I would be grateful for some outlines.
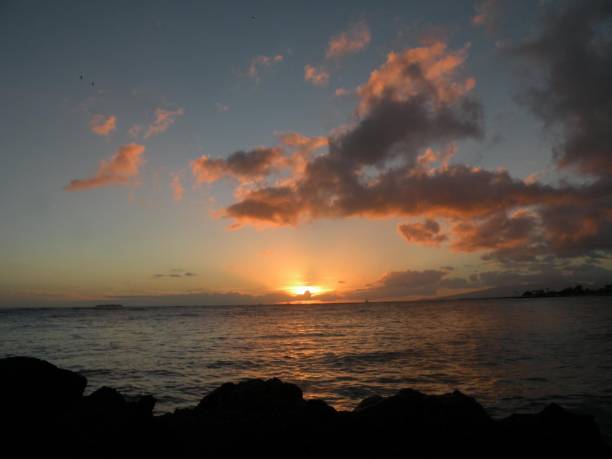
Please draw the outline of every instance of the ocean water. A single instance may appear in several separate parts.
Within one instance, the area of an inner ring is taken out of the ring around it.
[[[362,399],[372,394],[389,395],[401,388],[413,388],[429,393],[442,393],[458,389],[478,399],[494,417],[516,412],[532,412],[551,402],[594,416],[609,439],[612,435],[612,300],[608,297],[450,301],[446,302],[199,307],[127,308],[121,310],[65,309],[0,310],[0,356],[19,355],[35,356],[85,375],[89,381],[87,393],[107,384],[128,395],[150,393],[158,397],[158,413],[196,404],[203,395],[225,382],[255,377],[276,377],[298,384],[308,397],[323,398],[338,409],[352,409]]]

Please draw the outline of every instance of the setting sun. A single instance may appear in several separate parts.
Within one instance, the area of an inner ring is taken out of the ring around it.
[[[290,286],[285,288],[285,290],[292,294],[296,295],[300,295],[302,296],[310,294],[311,295],[317,295],[323,293],[328,290],[320,286],[310,285],[296,285],[294,286]]]

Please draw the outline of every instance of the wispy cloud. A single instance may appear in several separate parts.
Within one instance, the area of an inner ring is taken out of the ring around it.
[[[196,274],[192,272],[181,269],[171,269],[166,272],[162,273],[157,273],[152,275],[153,278],[157,278],[182,279],[188,278],[196,276]]]
[[[338,88],[334,91],[334,95],[337,97],[346,97],[354,94],[354,91],[341,87],[339,88]]]
[[[181,177],[179,173],[172,173],[171,176],[170,187],[171,187],[173,199],[177,202],[179,202],[182,200],[184,193],[184,187],[182,183]]]
[[[137,139],[140,135],[143,129],[144,128],[140,125],[136,124],[136,125],[131,126],[128,131],[128,135],[133,139]]]
[[[478,0],[475,4],[476,13],[472,18],[472,24],[475,26],[484,27],[491,32],[497,28],[501,13],[501,8],[499,0]]]
[[[216,101],[215,106],[218,112],[223,113],[229,112],[230,110],[230,106],[222,103],[221,102],[217,102]]]
[[[106,116],[101,114],[95,114],[91,119],[89,125],[91,132],[97,135],[102,136],[107,136],[111,134],[116,128],[116,117],[113,115]]]
[[[146,148],[142,145],[132,143],[120,147],[113,155],[110,160],[102,160],[96,173],[93,177],[86,179],[76,179],[71,181],[64,189],[67,191],[78,191],[112,185],[121,185],[129,183],[130,180],[138,175],[143,161],[142,155]]]
[[[148,127],[144,133],[144,138],[146,139],[160,134],[166,131],[169,127],[175,123],[178,117],[184,114],[184,108],[179,108],[175,110],[169,110],[161,108],[155,108],[155,119],[152,124]]]
[[[326,59],[338,58],[347,55],[356,53],[362,50],[368,46],[371,40],[370,30],[365,22],[359,22],[352,25],[345,31],[331,38],[326,51]]]
[[[329,72],[322,67],[318,68],[308,64],[304,68],[304,80],[310,82],[314,85],[319,86],[325,86],[328,84],[330,76]]]
[[[284,60],[284,56],[282,54],[278,54],[273,56],[260,55],[255,57],[251,59],[250,63],[246,72],[246,75],[252,78],[257,79],[259,78],[261,68],[270,67],[275,64],[282,62]]]

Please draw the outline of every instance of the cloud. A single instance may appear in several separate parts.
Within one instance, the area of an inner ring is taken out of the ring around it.
[[[446,241],[453,250],[464,252],[481,252],[484,259],[506,266],[550,262],[551,257],[569,258],[583,256],[595,258],[609,255],[612,251],[612,181],[602,170],[595,179],[576,186],[563,182],[554,186],[533,179],[523,180],[512,177],[506,169],[489,170],[451,162],[460,141],[482,138],[482,107],[471,94],[476,81],[462,71],[470,47],[452,50],[442,41],[433,41],[416,48],[390,53],[384,63],[357,90],[358,99],[353,121],[318,141],[317,148],[328,147],[317,154],[303,154],[298,161],[284,151],[282,164],[290,168],[292,176],[278,178],[278,166],[257,168],[257,186],[240,190],[234,203],[221,210],[218,215],[231,219],[233,228],[243,225],[295,225],[316,219],[353,217],[422,217],[422,223],[408,223],[397,228],[409,242],[436,245]],[[211,164],[206,163],[201,181],[213,181],[224,175],[236,175],[223,159]],[[284,148],[304,142],[299,136],[286,136]],[[440,219],[448,220],[449,231],[443,235],[437,226]],[[600,96],[605,100],[610,89],[601,87]],[[588,150],[583,159],[591,157]]]
[[[585,204],[561,203],[544,207],[540,212],[545,239],[551,251],[559,256],[565,257],[588,256],[595,258],[609,256],[612,252],[612,184],[609,179],[605,184],[609,188],[597,197],[597,193],[589,193],[589,197],[585,199]],[[604,188],[602,183],[598,188]]]
[[[152,275],[153,278],[157,278],[182,279],[188,278],[196,276],[196,274],[192,272],[181,269],[172,269],[167,272],[163,273],[157,273]]]
[[[176,119],[184,114],[183,108],[179,108],[175,110],[169,110],[161,108],[155,108],[155,119],[152,124],[148,127],[144,133],[144,138],[146,139],[160,134],[164,132],[172,125],[176,122]]]
[[[225,113],[230,111],[230,106],[219,102],[216,102],[215,104],[217,111],[221,113]]]
[[[612,176],[612,94],[610,83],[612,79],[612,36],[605,30],[612,17],[612,2],[605,0],[584,0],[571,2],[565,9],[548,9],[542,20],[540,35],[513,49],[514,55],[529,59],[533,69],[541,71],[539,81],[527,89],[520,100],[528,106],[550,127],[560,128],[561,141],[555,148],[555,157],[559,166],[565,168],[574,168],[580,172],[594,176]]]
[[[283,154],[283,150],[279,148],[267,148],[262,147],[247,151],[238,151],[233,153],[226,159],[218,159],[210,158],[205,155],[191,162],[191,167],[192,173],[198,183],[212,183],[224,177],[229,176],[234,178],[242,182],[254,180],[265,176],[287,165],[286,160]]]
[[[328,72],[322,67],[317,68],[307,63],[304,68],[304,79],[309,82],[316,86],[325,86],[328,84],[330,76]]]
[[[272,56],[259,55],[251,59],[249,66],[245,74],[250,77],[255,79],[259,79],[260,73],[260,69],[266,67],[270,67],[275,64],[282,62],[284,59],[284,57],[281,53],[276,55]]]
[[[326,59],[338,58],[347,55],[356,53],[362,50],[368,46],[371,40],[370,30],[365,22],[359,22],[350,26],[348,30],[330,39],[326,52]]]
[[[181,176],[177,173],[173,173],[171,176],[170,186],[172,191],[173,198],[176,202],[180,202],[182,200],[184,193],[184,187],[182,183]]]
[[[134,125],[130,127],[128,131],[128,135],[133,139],[137,139],[140,135],[143,129],[144,128],[140,125]]]
[[[339,88],[338,88],[334,91],[334,95],[337,97],[346,97],[354,94],[354,91],[341,87]]]
[[[328,145],[328,138],[323,136],[310,137],[294,131],[289,132],[282,132],[277,134],[280,140],[285,146],[298,149],[298,150],[310,153]]]
[[[433,246],[437,246],[449,238],[445,235],[440,233],[440,226],[435,220],[427,219],[421,223],[403,224],[398,226],[398,231],[408,242]]]
[[[422,94],[426,94],[430,102],[439,105],[448,105],[459,99],[471,91],[476,83],[475,79],[470,77],[460,80],[455,78],[456,71],[464,64],[467,57],[468,46],[456,52],[449,51],[445,42],[437,41],[425,46],[409,49],[401,53],[390,52],[387,57],[387,61],[378,69],[372,72],[367,83],[359,87],[357,91],[360,98],[359,113],[365,113],[372,107],[376,106],[382,101],[392,101],[399,102],[413,100]]]
[[[463,165],[448,165],[448,157],[455,149],[447,148],[451,153],[436,156],[436,160],[444,163],[438,168],[424,170],[418,162],[432,145],[449,145],[460,139],[477,138],[481,135],[481,107],[467,95],[473,84],[465,85],[469,78],[458,83],[451,76],[465,60],[465,50],[449,52],[444,44],[434,43],[425,47],[413,49],[400,54],[391,53],[386,63],[372,74],[367,84],[361,87],[357,123],[329,138],[329,152],[309,160],[302,177],[292,183],[258,188],[244,195],[241,201],[226,208],[225,215],[243,223],[262,221],[277,224],[296,224],[303,220],[326,217],[407,215],[411,216],[433,214],[450,218],[485,216],[502,209],[564,199],[564,192],[539,184],[526,184],[509,176],[506,170],[488,171]]]
[[[461,222],[455,225],[452,230],[454,240],[452,247],[456,250],[470,252],[486,249],[504,250],[526,247],[532,239],[532,234],[535,230],[537,221],[535,215],[522,211],[510,216],[505,212],[500,212],[480,221]]]
[[[146,148],[142,145],[131,143],[132,144],[123,145],[114,153],[110,160],[101,160],[97,173],[91,178],[80,180],[79,179],[73,180],[64,188],[67,191],[77,191],[112,185],[121,185],[129,183],[130,179],[136,177],[139,173],[140,168],[143,162],[142,155]]]
[[[472,23],[474,26],[486,28],[489,32],[495,31],[498,27],[501,14],[501,9],[500,0],[478,0],[475,4],[476,13],[472,18]]]
[[[590,286],[601,286],[609,284],[612,277],[612,271],[598,265],[590,263],[580,263],[559,267],[550,264],[538,266],[534,269],[520,271],[516,270],[502,270],[481,272],[475,275],[472,282],[485,287],[512,287],[519,290],[514,292],[520,294],[525,289],[537,288],[542,289],[546,288],[557,289],[580,284]]]
[[[479,285],[459,277],[449,277],[451,270],[446,269],[442,270],[438,270],[430,269],[421,271],[408,269],[404,271],[396,271],[385,273],[380,279],[364,288],[345,293],[344,295],[352,299],[360,298],[375,299],[381,299],[423,296],[433,296],[437,294],[440,289],[463,290],[471,288],[479,288]]]
[[[116,117],[112,115],[108,116],[97,114],[91,118],[89,126],[91,131],[95,134],[101,136],[107,136],[111,134],[116,128]]]

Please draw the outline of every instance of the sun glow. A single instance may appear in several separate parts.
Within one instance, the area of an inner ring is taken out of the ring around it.
[[[320,286],[312,285],[295,285],[286,287],[286,291],[294,295],[304,296],[317,295],[325,292],[329,290]]]

